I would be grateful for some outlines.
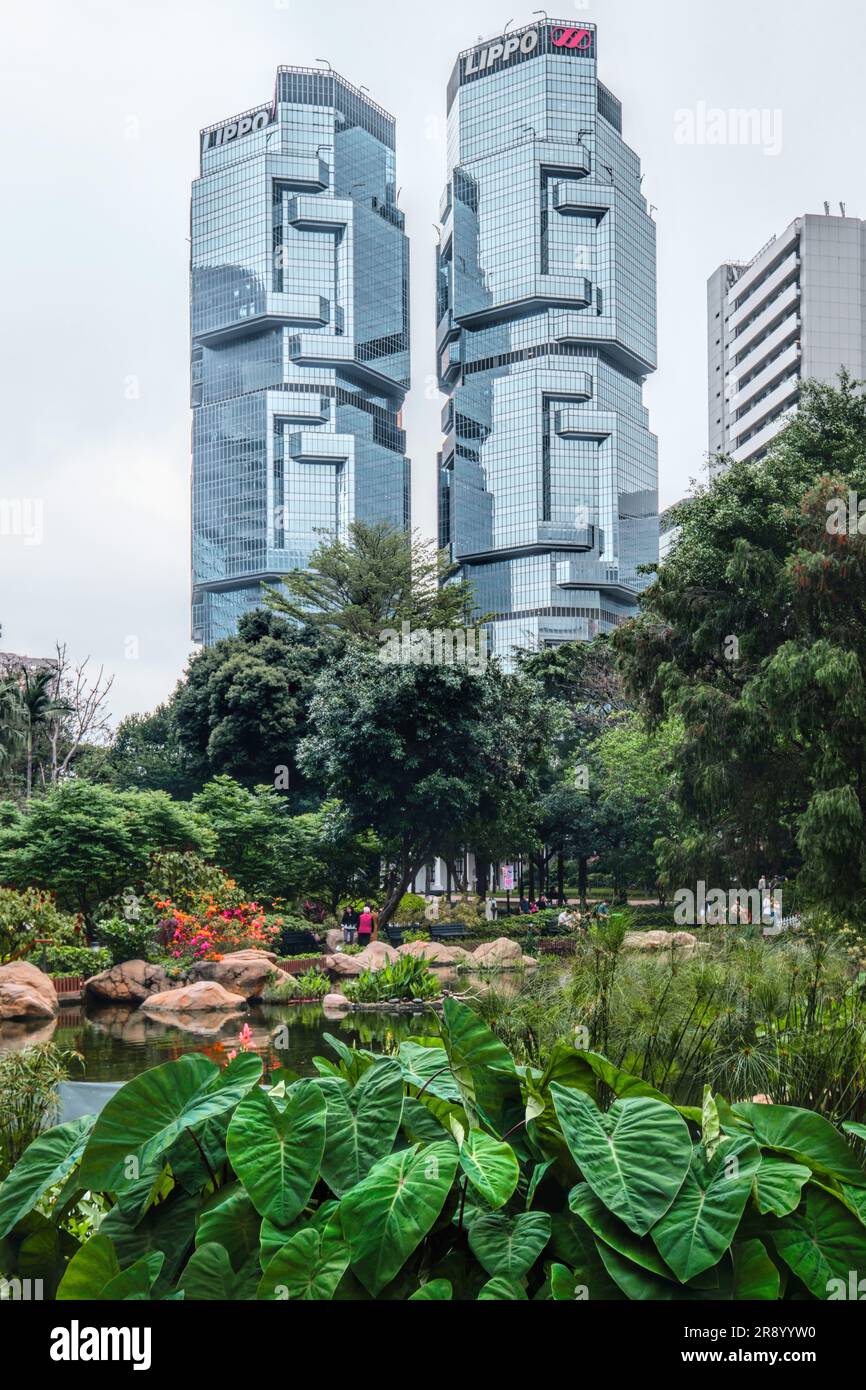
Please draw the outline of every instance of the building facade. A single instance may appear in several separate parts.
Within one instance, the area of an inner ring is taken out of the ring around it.
[[[709,449],[711,474],[724,466],[724,458],[758,462],[775,436],[797,410],[801,381],[810,378],[832,384],[844,365],[858,380],[866,376],[866,222],[852,217],[808,214],[794,220],[780,236],[775,236],[748,263],[724,262],[707,280]]]
[[[460,53],[448,86],[448,179],[440,210],[441,236],[437,256],[437,347],[440,386],[445,393],[440,483],[440,541],[473,585],[478,612],[492,615],[490,649],[508,659],[516,646],[532,648],[606,633],[632,613],[646,579],[637,570],[658,557],[657,447],[642,400],[643,379],[656,367],[655,226],[642,195],[639,157],[623,142],[621,104],[597,79],[597,30],[546,19]]]
[[[280,67],[272,100],[201,131],[201,176],[193,183],[191,212],[192,638],[207,643],[233,632],[241,614],[261,604],[261,585],[305,564],[325,536],[345,536],[352,520],[409,526],[409,473],[400,411],[409,383],[409,249],[397,203],[394,118],[333,71]]]

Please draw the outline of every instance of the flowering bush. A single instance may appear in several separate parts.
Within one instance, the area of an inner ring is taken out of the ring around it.
[[[53,943],[74,944],[84,941],[81,917],[61,912],[57,907],[54,893],[39,889],[26,888],[20,891],[5,887],[0,889],[0,964],[25,956],[37,949],[37,941],[49,940]]]
[[[155,906],[160,915],[159,928],[160,938],[169,955],[176,960],[220,960],[225,955],[241,949],[271,949],[283,926],[280,918],[267,918],[263,909],[257,902],[243,902],[233,906],[222,906],[209,894],[203,894],[195,911],[183,911],[169,899],[155,900]]]

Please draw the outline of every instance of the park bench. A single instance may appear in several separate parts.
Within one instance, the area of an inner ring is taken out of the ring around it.
[[[458,940],[465,938],[468,934],[465,923],[440,923],[432,922],[430,926],[430,941],[439,942]]]
[[[385,930],[389,943],[392,947],[396,948],[402,945],[404,939],[403,932],[403,928],[397,925],[387,924]]]
[[[277,941],[277,949],[279,954],[286,957],[319,951],[319,945],[312,932],[285,928]]]

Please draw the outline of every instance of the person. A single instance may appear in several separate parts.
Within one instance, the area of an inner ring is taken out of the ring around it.
[[[521,894],[519,901],[519,908],[522,915],[528,914],[530,910],[530,905],[528,900]]]
[[[378,914],[369,904],[365,904],[364,908],[360,915],[358,925],[358,941],[361,946],[365,947],[370,944],[372,940],[376,940],[378,935]]]
[[[538,901],[539,910],[546,910],[548,906],[548,901],[543,891]]]
[[[558,925],[560,928],[567,929],[571,927],[572,923],[571,916],[565,907],[563,907],[558,918]]]
[[[533,915],[538,913],[539,909],[538,904],[535,900],[532,900],[529,905],[529,913]]]
[[[497,921],[499,913],[499,908],[498,899],[494,896],[492,900],[492,920]]]
[[[486,898],[484,905],[484,914],[487,922],[492,922],[494,919],[493,902],[491,898]]]
[[[347,904],[342,916],[340,924],[343,932],[344,945],[349,945],[353,944],[355,940],[359,915],[351,904]]]

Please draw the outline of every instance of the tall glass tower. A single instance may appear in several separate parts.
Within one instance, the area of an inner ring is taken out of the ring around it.
[[[305,564],[324,535],[344,535],[353,519],[409,526],[409,468],[400,413],[409,382],[408,245],[396,196],[394,119],[333,71],[280,67],[272,101],[201,131],[201,176],[193,183],[191,217],[192,547],[192,634],[207,644],[234,631],[240,614],[261,604],[261,585]]]
[[[515,646],[533,648],[608,632],[633,613],[639,591],[649,581],[637,569],[658,559],[657,447],[642,400],[643,381],[656,365],[655,226],[642,195],[639,157],[622,141],[621,103],[598,81],[596,28],[545,20],[460,53],[448,86],[448,180],[440,212],[442,231],[437,257],[437,347],[440,386],[449,396],[444,412],[439,537],[474,587],[479,612],[493,614],[491,649],[508,658]]]

